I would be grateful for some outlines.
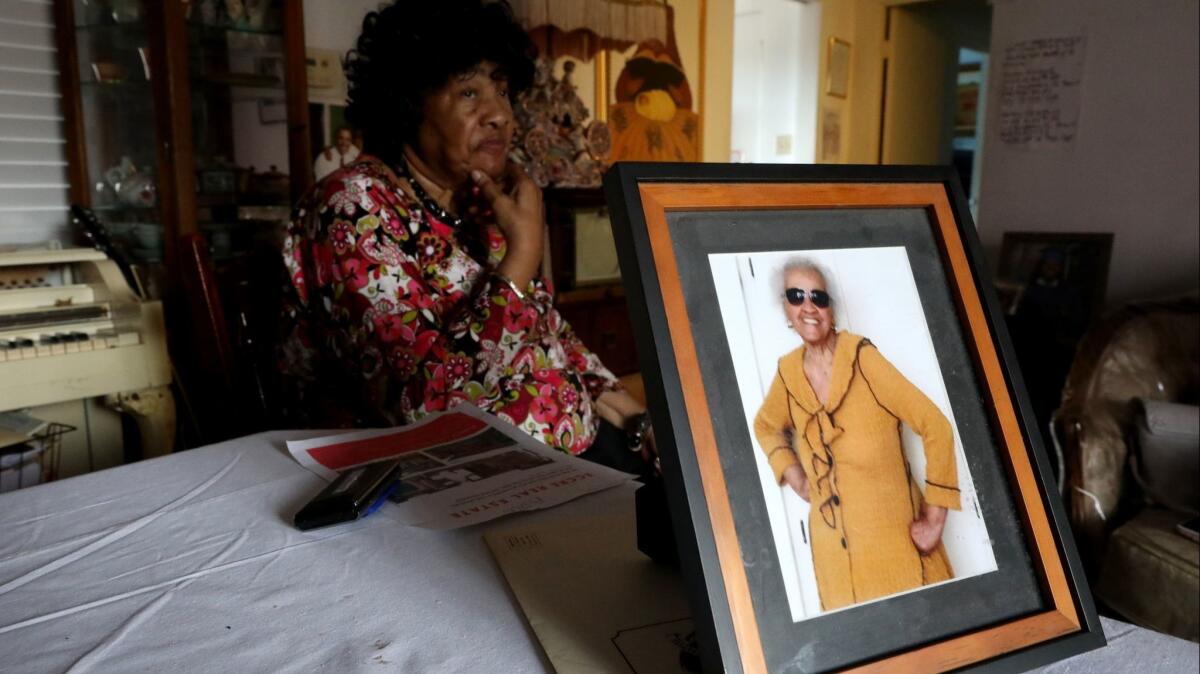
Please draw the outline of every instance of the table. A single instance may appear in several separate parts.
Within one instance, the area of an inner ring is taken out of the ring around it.
[[[391,518],[388,506],[361,522],[304,533],[291,527],[291,515],[324,484],[288,456],[282,442],[317,435],[311,431],[274,431],[0,495],[0,671],[29,672],[75,671],[298,672],[318,671],[493,672],[545,672],[551,670],[480,536],[490,527],[511,527],[514,518],[459,531],[434,531],[408,527]],[[1113,646],[1051,666],[1045,671],[1198,671],[1197,645],[1107,619],[1104,624]],[[550,510],[521,515],[523,525],[598,513],[626,513],[632,526],[632,485],[624,485]]]

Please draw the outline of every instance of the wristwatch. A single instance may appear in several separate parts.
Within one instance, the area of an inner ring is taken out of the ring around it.
[[[648,412],[644,412],[630,417],[627,421],[625,430],[629,449],[634,452],[640,452],[643,448],[646,437],[651,430],[651,421]]]

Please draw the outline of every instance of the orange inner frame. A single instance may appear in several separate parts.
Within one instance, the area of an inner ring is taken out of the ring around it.
[[[667,211],[863,208],[926,208],[946,266],[949,270],[960,317],[992,412],[1009,475],[1016,489],[1025,532],[1033,544],[1032,557],[1053,609],[874,661],[851,671],[923,672],[961,667],[1080,630],[1080,620],[1038,484],[965,251],[942,183],[764,183],[684,184],[656,183],[640,185],[639,191],[677,367],[725,589],[743,668],[748,672],[766,672],[766,664],[716,446],[708,404],[667,223]]]

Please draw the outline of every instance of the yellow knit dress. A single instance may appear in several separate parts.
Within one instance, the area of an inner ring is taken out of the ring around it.
[[[909,526],[919,515],[922,502],[957,510],[960,506],[952,427],[947,418],[864,337],[843,332],[838,334],[827,405],[821,405],[803,369],[804,346],[780,358],[777,374],[754,422],[755,434],[779,482],[786,467],[800,463],[810,484],[810,528],[816,578],[823,610],[831,610],[952,578],[953,574],[942,543],[929,555],[921,556],[911,538]],[[906,423],[922,438],[927,461],[924,493],[915,483],[901,446],[900,423]]]

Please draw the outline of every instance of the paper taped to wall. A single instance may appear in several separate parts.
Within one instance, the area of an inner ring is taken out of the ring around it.
[[[1000,140],[1007,146],[1032,149],[1050,149],[1072,146],[1076,135],[1080,110],[1080,93],[1083,74],[1085,37],[1081,35],[1023,40],[1007,45],[1001,53],[1000,72],[1000,101],[997,127]]]

